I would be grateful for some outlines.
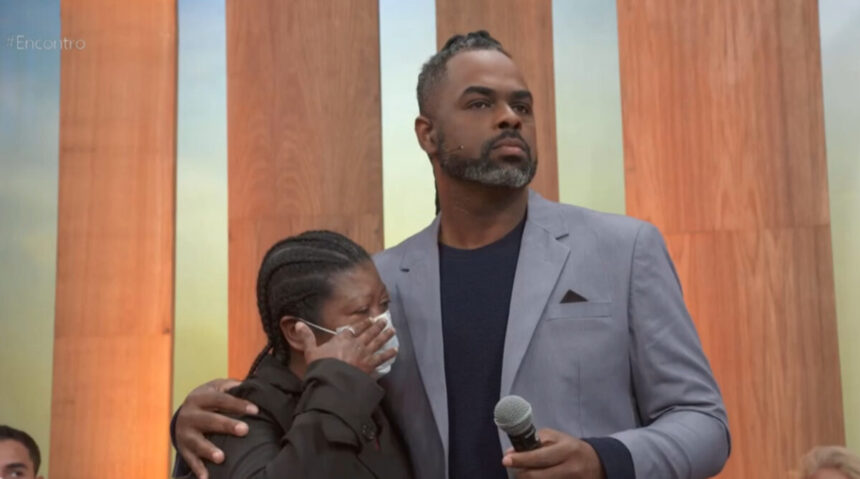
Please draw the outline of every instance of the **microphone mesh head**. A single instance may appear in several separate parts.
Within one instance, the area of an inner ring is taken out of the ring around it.
[[[532,407],[524,398],[514,395],[503,397],[497,404],[494,411],[494,419],[497,426],[509,435],[516,436],[526,432],[531,427],[532,419]]]

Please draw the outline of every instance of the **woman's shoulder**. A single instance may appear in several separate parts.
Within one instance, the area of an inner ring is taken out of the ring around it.
[[[264,464],[278,453],[280,440],[292,425],[293,414],[297,400],[297,396],[264,376],[253,375],[227,392],[233,396],[250,401],[258,407],[258,413],[253,415],[229,416],[247,424],[249,429],[247,434],[240,437],[228,434],[215,434],[207,436],[215,445],[225,451],[225,462],[221,464],[208,463],[207,466],[213,478],[234,477],[236,471],[251,464]]]
[[[290,391],[285,391],[267,379],[256,376],[252,376],[242,381],[239,385],[228,390],[228,393],[236,397],[254,402],[254,399],[265,399],[270,396],[276,396],[280,397],[293,395]]]
[[[289,428],[292,421],[294,411],[301,393],[283,387],[279,384],[265,377],[257,376],[252,376],[228,391],[231,395],[251,402],[257,406],[259,410],[258,416],[262,419],[275,423],[285,430]]]
[[[253,415],[230,416],[247,424],[249,430],[242,437],[229,434],[221,434],[207,435],[208,439],[226,454],[222,464],[206,463],[211,478],[216,479],[239,477],[254,477],[280,452],[280,440],[290,428],[295,403],[291,395],[281,390],[262,378],[252,377],[245,380],[238,386],[228,391],[231,395],[250,401],[258,407],[258,413]]]

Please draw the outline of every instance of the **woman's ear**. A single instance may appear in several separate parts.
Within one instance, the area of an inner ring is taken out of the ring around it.
[[[435,157],[438,152],[438,145],[437,132],[433,123],[430,119],[420,114],[415,120],[415,125],[414,125],[416,136],[421,147],[428,155],[431,159]]]
[[[279,325],[281,333],[286,341],[292,349],[303,352],[316,347],[316,338],[314,334],[308,326],[294,316],[285,316],[281,318]]]

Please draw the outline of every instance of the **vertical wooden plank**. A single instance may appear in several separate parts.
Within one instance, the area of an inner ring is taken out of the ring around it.
[[[486,30],[499,40],[521,69],[534,96],[539,160],[538,170],[531,187],[550,200],[558,201],[558,179],[553,55],[552,0],[436,0],[437,45],[440,49],[453,34],[462,34],[481,29]]]
[[[52,413],[51,468],[55,475],[72,478],[103,477],[164,477],[168,472],[168,434],[170,410],[175,185],[176,9],[175,0],[131,0],[117,3],[94,0],[63,0],[61,6],[62,35],[87,42],[82,50],[64,50],[61,55],[59,213]]]
[[[690,307],[725,397],[733,439],[732,455],[721,477],[786,477],[801,455],[814,445],[844,442],[834,296],[822,104],[817,4],[812,0],[732,0],[721,2],[688,2],[684,0],[618,0],[618,11],[627,204],[628,213],[656,223],[666,234]]]
[[[374,252],[382,248],[382,198],[378,2],[366,0],[301,0],[291,1],[267,0],[251,3],[238,0],[227,0],[229,270],[229,369],[231,376],[244,377],[251,362],[265,342],[257,310],[255,292],[256,276],[263,254],[277,239],[309,229],[329,228],[347,235]]]

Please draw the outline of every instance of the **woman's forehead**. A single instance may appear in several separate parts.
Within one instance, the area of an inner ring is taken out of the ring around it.
[[[350,299],[367,297],[379,294],[385,288],[372,262],[368,261],[335,275],[332,279],[332,290],[331,299]]]

